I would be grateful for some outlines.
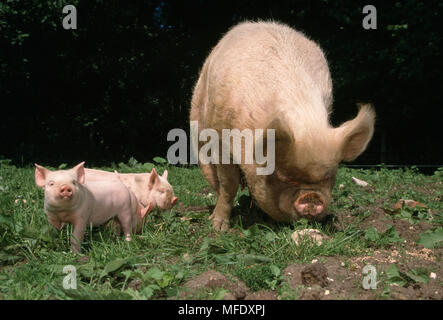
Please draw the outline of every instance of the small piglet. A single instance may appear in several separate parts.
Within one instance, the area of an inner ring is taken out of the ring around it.
[[[150,173],[138,173],[140,174],[130,173],[122,174],[115,171],[114,173],[101,170],[91,169],[86,168],[85,171],[87,184],[91,181],[111,181],[116,179],[116,173],[125,186],[135,194],[139,202],[145,207],[152,203],[152,209],[166,210],[170,209],[174,206],[178,199],[175,195],[172,187],[167,180],[168,172],[166,169],[160,177],[157,173],[154,167]]]
[[[71,243],[73,251],[80,252],[85,231],[88,225],[98,226],[106,223],[116,217],[128,242],[131,240],[131,233],[139,231],[143,218],[151,207],[142,208],[139,204],[134,194],[118,179],[111,181],[93,181],[85,183],[84,161],[70,170],[51,171],[35,163],[35,181],[37,186],[44,188],[45,193],[44,208],[49,222],[59,230],[67,223],[73,224],[74,228]]]

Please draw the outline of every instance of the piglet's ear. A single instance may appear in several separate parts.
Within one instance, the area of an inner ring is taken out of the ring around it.
[[[162,179],[163,178],[167,180],[168,175],[168,171],[166,170],[165,170],[162,175]]]
[[[115,176],[119,181],[123,183],[123,181],[121,179],[120,175],[117,170],[114,170],[114,174]]]
[[[49,172],[49,170],[37,164],[35,164],[35,182],[38,187],[44,187],[45,185],[46,177]]]
[[[81,163],[77,165],[73,168],[72,169],[77,175],[77,179],[78,183],[83,184],[85,183],[85,174],[84,163],[86,162],[81,162]]]
[[[147,206],[141,209],[141,218],[143,218],[149,213],[152,211],[152,207],[153,207],[152,203],[150,202]]]
[[[150,175],[148,183],[148,187],[151,188],[153,188],[154,184],[155,184],[159,177],[155,169],[156,168],[153,168]]]

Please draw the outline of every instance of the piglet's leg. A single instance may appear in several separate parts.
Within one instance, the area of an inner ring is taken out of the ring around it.
[[[124,212],[123,212],[118,215],[118,219],[120,222],[123,232],[126,241],[130,241],[132,240],[131,236],[132,228],[132,216],[129,210]]]
[[[112,219],[106,224],[106,228],[107,228],[113,231],[118,236],[122,235],[121,234],[121,227],[120,222],[117,217],[116,217]]]
[[[71,247],[74,252],[79,253],[81,252],[81,246],[86,228],[86,222],[82,220],[81,220],[74,222],[74,229],[73,233],[71,237]]]

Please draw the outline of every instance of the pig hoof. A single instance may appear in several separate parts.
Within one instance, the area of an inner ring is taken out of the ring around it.
[[[213,219],[212,225],[213,223],[213,228],[217,231],[225,231],[229,229],[229,220],[221,219]]]
[[[217,218],[213,214],[208,218],[212,220],[212,224],[214,229],[217,231],[225,231],[229,229],[229,219]]]
[[[132,240],[131,236],[126,236],[125,239],[126,241],[130,242]]]

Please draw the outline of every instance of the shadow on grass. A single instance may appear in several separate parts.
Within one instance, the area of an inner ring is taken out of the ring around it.
[[[247,229],[252,226],[256,224],[262,224],[266,225],[270,227],[275,227],[278,223],[270,217],[263,211],[261,210],[251,196],[245,195],[241,195],[238,201],[238,205],[234,206],[231,212],[231,227],[236,224],[240,225],[243,229]]]
[[[273,228],[279,228],[283,226],[294,226],[294,223],[286,222],[277,222],[260,209],[251,196],[243,195],[239,199],[238,203],[233,209],[231,213],[231,227],[238,223],[242,228],[247,229],[256,224],[263,224]],[[314,228],[320,224],[324,230],[327,230],[332,233],[342,231],[343,228],[338,219],[331,211],[321,222],[315,222],[307,221],[307,226]]]
[[[231,212],[230,225],[231,228],[238,224],[243,229],[247,229],[256,224],[262,224],[274,229],[275,228],[279,229],[280,227],[287,226],[294,226],[294,223],[286,222],[279,222],[274,220],[261,209],[250,195],[241,195],[238,201],[238,204],[234,206]],[[329,213],[321,222],[313,222],[307,221],[307,226],[314,228],[320,224],[327,230],[332,233],[340,231],[343,229],[339,222],[338,218],[333,213]],[[181,202],[176,209],[178,213],[182,214],[190,212],[208,212],[208,219],[215,209],[215,205],[197,206],[185,206]]]

